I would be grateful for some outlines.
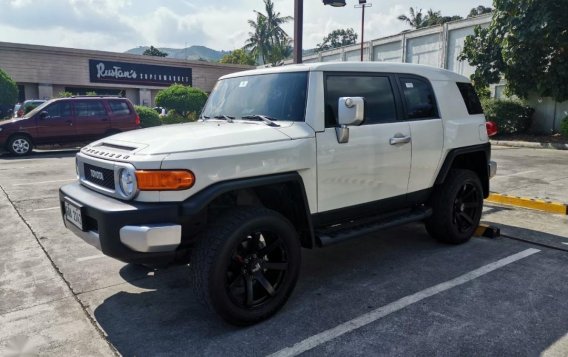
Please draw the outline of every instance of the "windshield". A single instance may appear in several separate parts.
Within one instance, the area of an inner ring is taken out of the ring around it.
[[[220,80],[213,90],[201,114],[204,119],[224,116],[233,117],[238,119],[247,116],[262,115],[274,120],[299,121],[304,121],[305,113],[308,72],[294,72],[290,73],[279,73],[245,76]]]
[[[29,118],[33,116],[37,113],[41,111],[48,105],[54,101],[52,100],[44,102],[29,112],[22,117],[25,118]]]

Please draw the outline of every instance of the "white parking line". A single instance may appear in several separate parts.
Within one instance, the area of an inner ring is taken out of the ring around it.
[[[448,281],[439,284],[416,293],[405,297],[346,322],[336,327],[322,332],[306,339],[292,346],[273,353],[268,357],[296,356],[345,334],[365,326],[382,318],[420,301],[435,295],[466,283],[519,260],[540,252],[540,250],[531,248],[489,264]]]
[[[76,262],[82,262],[86,261],[101,258],[106,256],[102,254],[98,254],[100,255],[96,255],[84,257],[76,259]]]
[[[60,209],[60,207],[58,206],[56,207],[45,208],[37,209],[33,209],[34,212],[40,211],[44,211],[53,210]]]
[[[33,182],[27,183],[13,184],[13,186],[18,186],[35,185],[48,183],[63,182],[74,181],[77,179],[75,178],[73,179],[57,180],[47,181]]]

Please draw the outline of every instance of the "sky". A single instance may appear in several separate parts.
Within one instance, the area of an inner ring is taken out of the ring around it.
[[[0,0],[0,41],[120,52],[139,46],[182,48],[193,45],[202,45],[217,50],[232,50],[243,46],[250,30],[247,20],[256,18],[253,10],[264,11],[263,0],[161,0],[157,1],[143,0]],[[411,27],[396,18],[401,14],[407,14],[410,7],[417,9],[441,11],[443,15],[456,15],[467,16],[471,8],[481,5],[491,6],[492,0],[461,0],[457,1],[439,0],[367,0],[373,6],[366,9],[365,30],[365,40],[396,34]],[[314,48],[331,31],[342,28],[353,28],[359,34],[361,23],[361,10],[354,8],[357,0],[347,0],[347,6],[342,8],[325,7],[321,0],[304,0],[304,48]],[[274,0],[276,10],[283,15],[293,16],[293,0]],[[289,35],[293,36],[293,24],[283,26]]]

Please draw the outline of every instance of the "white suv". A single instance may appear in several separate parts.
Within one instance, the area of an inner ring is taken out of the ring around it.
[[[490,161],[490,147],[482,107],[468,79],[448,71],[419,65],[376,63],[316,63],[241,72],[222,77],[212,92],[198,122],[147,129],[119,134],[90,144],[77,154],[79,182],[61,187],[60,198],[65,225],[83,239],[102,250],[104,254],[129,263],[150,265],[189,264],[196,293],[226,321],[245,326],[269,317],[283,306],[295,286],[300,269],[301,248],[316,248],[359,237],[384,228],[422,220],[431,236],[445,243],[463,243],[472,237],[482,214],[483,198],[489,194],[489,180],[496,172],[496,164]]]

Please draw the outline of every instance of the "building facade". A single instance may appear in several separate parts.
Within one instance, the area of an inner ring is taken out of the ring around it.
[[[48,99],[59,96],[63,92],[78,94],[96,93],[102,95],[122,95],[130,99],[134,104],[152,106],[157,92],[174,83],[194,86],[207,92],[211,91],[218,78],[226,74],[253,68],[249,66],[220,64],[201,61],[193,61],[119,53],[22,44],[0,42],[0,67],[17,83],[19,90],[19,101],[31,99]]]

